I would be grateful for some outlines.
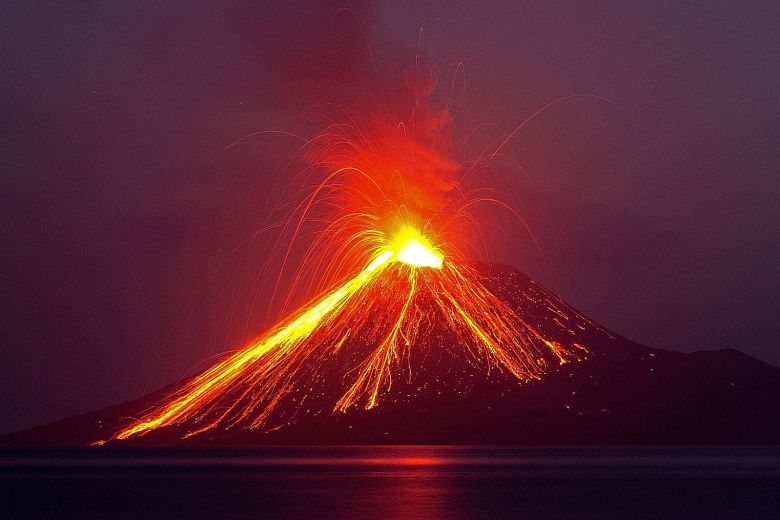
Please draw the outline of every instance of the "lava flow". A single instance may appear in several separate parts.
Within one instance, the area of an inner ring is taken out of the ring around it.
[[[306,226],[314,237],[295,280],[318,275],[330,287],[272,330],[186,382],[113,435],[110,440],[123,440],[166,427],[180,427],[187,437],[216,428],[239,428],[269,431],[293,422],[301,409],[316,414],[346,412],[353,408],[374,409],[399,378],[412,378],[412,368],[422,355],[415,348],[425,339],[426,345],[443,328],[456,342],[448,350],[481,371],[507,373],[520,382],[541,378],[548,367],[576,359],[586,350],[576,342],[564,345],[549,338],[486,287],[478,271],[464,257],[462,241],[476,221],[469,208],[492,199],[465,189],[462,178],[476,167],[456,160],[449,130],[451,118],[447,109],[433,110],[429,98],[433,88],[427,76],[418,75],[394,110],[372,110],[368,118],[346,117],[307,143],[304,153],[313,170],[324,172],[322,178],[286,219],[277,251],[286,262]]]

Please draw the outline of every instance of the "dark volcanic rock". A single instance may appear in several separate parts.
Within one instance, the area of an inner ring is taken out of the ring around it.
[[[296,412],[288,425],[268,433],[244,429],[214,430],[182,440],[187,428],[166,428],[126,441],[121,445],[224,445],[243,446],[277,444],[602,444],[623,443],[646,444],[737,444],[780,443],[780,369],[731,349],[684,354],[645,347],[620,337],[585,318],[535,282],[509,268],[487,265],[480,267],[490,288],[549,338],[571,333],[589,352],[582,360],[553,367],[542,380],[521,384],[505,373],[484,370],[462,360],[444,329],[431,331],[429,344],[413,346],[422,353],[410,376],[397,378],[379,406],[371,410],[353,409],[347,413]],[[131,418],[136,417],[174,386],[127,403],[4,436],[0,440],[4,446],[82,446],[108,437]]]

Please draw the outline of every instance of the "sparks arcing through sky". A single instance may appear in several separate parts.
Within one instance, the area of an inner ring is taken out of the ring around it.
[[[548,366],[577,358],[578,345],[564,345],[551,340],[485,287],[464,253],[474,234],[483,233],[471,208],[486,202],[499,202],[484,189],[467,190],[462,180],[476,168],[476,163],[461,163],[454,158],[450,111],[432,104],[433,81],[417,67],[396,101],[351,118],[342,111],[338,120],[306,143],[300,154],[310,163],[301,175],[321,174],[321,178],[299,202],[283,225],[275,250],[282,259],[282,273],[292,257],[293,247],[305,232],[314,236],[295,273],[292,285],[315,282],[328,288],[269,332],[190,379],[113,435],[112,439],[125,439],[165,427],[183,426],[187,437],[216,427],[270,430],[291,422],[296,414],[279,404],[290,399],[296,408],[317,400],[331,412],[346,412],[354,407],[374,409],[414,357],[415,344],[438,324],[444,324],[456,340],[461,354],[483,370],[507,372],[520,381],[540,379]]]

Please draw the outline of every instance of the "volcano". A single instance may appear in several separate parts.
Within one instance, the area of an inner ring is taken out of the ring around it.
[[[320,322],[305,331],[308,357],[294,357],[296,363],[317,364],[317,371],[289,368],[282,379],[264,379],[256,372],[227,381],[192,413],[182,411],[182,396],[193,397],[192,389],[216,378],[208,374],[236,355],[227,356],[205,371],[140,399],[6,436],[0,442],[7,446],[80,446],[99,444],[126,446],[209,446],[407,444],[740,444],[780,442],[780,370],[730,348],[686,354],[650,348],[632,342],[588,319],[541,285],[511,267],[479,263],[471,268],[492,297],[491,306],[505,307],[523,321],[525,341],[542,344],[540,348],[505,354],[513,357],[501,363],[501,356],[476,352],[469,335],[454,327],[443,310],[422,315],[413,313],[412,307],[448,309],[426,301],[436,297],[429,286],[401,309],[416,333],[410,336],[408,324],[394,334],[404,354],[388,361],[384,375],[374,378],[376,394],[360,386],[355,366],[374,374],[364,361],[373,351],[366,341],[368,331],[352,331],[333,340],[333,325]],[[356,306],[369,314],[380,312],[361,300]],[[176,420],[147,425],[176,412]],[[437,264],[436,258],[422,257],[423,266]],[[488,323],[476,329],[492,335]],[[350,401],[343,398],[357,388]],[[376,305],[386,307],[389,301],[381,300]]]

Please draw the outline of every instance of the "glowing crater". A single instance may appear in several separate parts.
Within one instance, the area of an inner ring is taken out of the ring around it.
[[[394,239],[390,248],[393,252],[396,260],[418,267],[430,267],[438,269],[442,267],[443,263],[443,256],[420,232],[413,228],[407,227],[402,229]]]

